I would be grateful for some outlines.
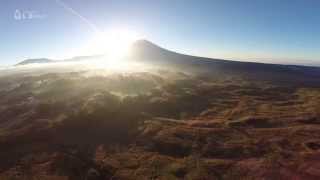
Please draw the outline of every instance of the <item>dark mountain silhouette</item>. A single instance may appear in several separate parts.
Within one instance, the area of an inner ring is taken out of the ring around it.
[[[288,82],[313,83],[320,78],[320,68],[318,67],[291,65],[272,64],[249,62],[236,61],[228,60],[199,57],[177,53],[160,47],[146,40],[140,40],[135,42],[132,49],[132,58],[136,60],[159,65],[164,65],[170,67],[174,67],[189,72],[195,72],[208,73],[214,75],[223,75],[225,74],[239,76],[239,75],[244,76],[250,79],[256,79]]]

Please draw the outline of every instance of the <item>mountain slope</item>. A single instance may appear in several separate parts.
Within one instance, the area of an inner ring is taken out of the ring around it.
[[[304,83],[317,81],[320,77],[320,68],[316,67],[292,65],[268,64],[262,63],[246,62],[216,59],[186,55],[167,50],[156,45],[148,41],[144,40],[141,40],[136,42],[133,46],[133,52],[131,58],[148,63],[178,68],[185,71],[190,72],[194,72],[207,73],[215,75],[219,75],[226,74],[238,76],[239,75],[244,76],[248,78],[260,78],[263,80],[294,81],[300,81]]]

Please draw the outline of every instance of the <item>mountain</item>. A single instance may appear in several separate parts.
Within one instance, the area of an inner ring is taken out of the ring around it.
[[[147,40],[140,40],[135,42],[132,48],[132,54],[131,58],[145,63],[149,63],[169,67],[178,68],[186,72],[192,72],[203,73],[213,75],[225,75],[242,76],[250,79],[254,79],[278,81],[292,83],[290,82],[311,83],[318,82],[320,78],[320,67],[303,66],[293,65],[272,64],[249,62],[226,60],[192,56],[171,51],[158,46]]]
[[[241,76],[250,79],[268,80],[286,82],[314,83],[319,81],[320,77],[320,68],[318,67],[291,65],[272,64],[248,62],[227,60],[192,56],[179,53],[163,48],[147,40],[138,40],[132,45],[132,49],[130,54],[127,58],[131,60],[149,64],[158,66],[162,66],[165,68],[176,68],[184,72],[209,74],[213,76],[229,75],[235,77]],[[81,56],[61,61],[57,61],[43,58],[41,59],[29,59],[16,64],[19,65],[23,65],[35,63],[45,63],[75,61],[91,60],[91,59],[103,57],[102,55],[97,56]]]
[[[132,50],[133,54],[131,57],[138,60],[158,64],[173,64],[179,66],[196,66],[192,68],[199,68],[197,67],[205,68],[210,70],[217,69],[223,70],[244,71],[250,72],[251,71],[271,71],[294,72],[309,71],[305,73],[316,74],[320,73],[320,68],[318,67],[295,65],[272,64],[264,63],[248,62],[238,61],[219,59],[210,58],[187,55],[168,50],[158,46],[149,41],[145,40],[139,40],[134,43]]]

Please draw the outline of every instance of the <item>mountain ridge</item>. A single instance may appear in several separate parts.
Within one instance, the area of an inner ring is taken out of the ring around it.
[[[218,59],[188,55],[183,54],[163,48],[147,40],[139,40],[133,43],[131,52],[127,59],[130,60],[167,68],[176,68],[184,72],[204,73],[221,76],[222,75],[244,76],[249,79],[257,77],[264,80],[289,81],[312,81],[314,84],[314,81],[320,79],[320,67],[311,66],[291,65],[275,64],[252,62],[235,61],[231,60]],[[44,58],[36,59],[29,59],[16,64],[19,65],[25,65],[35,63],[47,63],[70,62],[75,62],[94,59],[94,58],[103,57],[103,55],[94,55],[92,56],[80,56],[69,59],[61,60],[53,60]]]
[[[203,60],[217,61],[221,61],[237,63],[246,63],[253,64],[272,65],[288,66],[297,67],[307,67],[320,68],[320,67],[316,66],[308,65],[283,64],[269,63],[261,62],[241,61],[226,59],[216,58],[212,58],[200,56],[190,55],[166,49],[150,41],[145,39],[141,39],[134,42],[132,46],[134,50],[134,51],[138,50],[140,54],[140,56],[142,51],[144,54],[141,55],[151,54],[147,52],[151,50],[150,49],[154,51],[155,50],[167,51],[167,53],[172,53],[176,55],[180,55],[191,58],[195,58]],[[24,60],[16,64],[15,65],[15,66],[20,65],[25,65],[35,63],[43,63],[60,62],[71,61],[75,61],[93,58],[100,57],[104,56],[102,55],[88,55],[86,56],[77,56],[67,59],[58,60],[47,58],[32,58]],[[147,49],[148,51],[145,50]]]

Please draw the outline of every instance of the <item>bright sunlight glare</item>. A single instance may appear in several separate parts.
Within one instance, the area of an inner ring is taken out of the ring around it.
[[[135,32],[124,28],[122,29],[114,29],[116,28],[110,30],[102,32],[98,32],[94,34],[89,42],[85,44],[84,48],[81,50],[82,54],[91,55],[103,55],[103,58],[100,58],[94,61],[91,61],[90,64],[95,64],[93,65],[100,68],[118,70],[122,69],[124,70],[131,66],[126,62],[125,58],[130,52],[130,48],[133,43],[137,40],[142,38],[142,36]]]
[[[103,69],[108,71],[127,72],[131,71],[135,68],[142,69],[141,65],[136,64],[126,58],[130,53],[130,49],[133,43],[138,40],[143,38],[141,35],[135,32],[125,28],[119,29],[114,28],[107,31],[100,31],[93,34],[91,39],[86,43],[83,46],[78,54],[89,55],[100,55],[93,60],[88,61],[84,61],[84,64],[90,68],[99,69]]]
[[[92,54],[103,54],[110,58],[116,59],[121,58],[129,54],[130,46],[131,46],[133,42],[141,38],[136,32],[124,29],[114,29],[107,31],[103,32],[99,32],[95,34],[90,42],[89,42],[87,46],[88,50],[86,50]]]

